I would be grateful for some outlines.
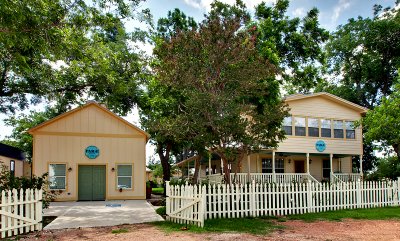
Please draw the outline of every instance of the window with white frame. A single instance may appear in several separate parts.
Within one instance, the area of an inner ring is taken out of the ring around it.
[[[306,134],[305,122],[305,118],[303,117],[296,117],[294,118],[295,122],[295,135],[298,136],[305,136]]]
[[[321,119],[321,137],[331,137],[331,120],[325,119]]]
[[[117,185],[118,189],[122,188],[123,189],[131,189],[132,187],[132,165],[130,164],[119,164],[121,165],[117,165]]]
[[[285,117],[283,121],[283,130],[284,130],[286,135],[292,135],[292,118],[290,115],[289,117]]]
[[[346,138],[349,139],[355,139],[355,133],[354,122],[352,121],[346,121]]]
[[[65,190],[66,188],[66,164],[50,164],[49,167],[49,173],[50,189],[59,190]]]
[[[272,173],[272,159],[268,158],[263,158],[262,161],[262,173]],[[275,173],[284,173],[284,159],[282,158],[279,158],[275,159]]]
[[[344,138],[344,126],[343,121],[339,120],[335,120],[333,121],[334,127],[334,138]]]
[[[319,137],[319,119],[313,118],[308,118],[308,136],[315,137]]]

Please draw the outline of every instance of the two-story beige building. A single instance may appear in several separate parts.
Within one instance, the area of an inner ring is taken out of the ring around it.
[[[328,93],[322,92],[307,95],[299,94],[289,96],[284,99],[290,109],[290,117],[285,118],[283,125],[287,138],[279,144],[278,148],[271,150],[266,150],[246,157],[237,177],[241,181],[248,180],[249,173],[252,180],[284,182],[310,180],[315,181],[322,181],[326,180],[339,181],[355,180],[362,177],[362,162],[360,162],[360,173],[353,173],[352,162],[352,156],[359,156],[362,161],[363,147],[361,128],[354,128],[354,122],[360,119],[367,109],[358,105]],[[209,163],[201,163],[200,179],[207,176],[211,180],[217,180],[221,178],[222,164],[220,160],[210,160]],[[194,165],[187,162],[183,162],[178,165],[184,167]],[[232,171],[236,165],[232,164]]]
[[[29,132],[33,137],[33,174],[39,176],[48,171],[50,182],[50,189],[57,191],[59,195],[56,201],[76,201],[125,199],[145,199],[146,169],[145,147],[149,137],[147,133],[95,102],[88,102],[87,104],[60,115],[29,130]]]

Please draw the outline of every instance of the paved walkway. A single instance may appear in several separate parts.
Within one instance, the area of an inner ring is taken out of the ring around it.
[[[50,208],[44,210],[44,216],[56,216],[58,217],[43,229],[59,229],[70,228],[87,227],[110,226],[125,224],[142,223],[156,221],[163,221],[163,218],[157,214],[152,206],[144,200],[123,200],[119,201],[107,201],[85,202],[55,202],[51,203]]]

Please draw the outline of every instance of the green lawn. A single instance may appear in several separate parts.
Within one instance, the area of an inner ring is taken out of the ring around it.
[[[319,213],[310,213],[299,215],[291,215],[286,217],[286,219],[293,220],[301,220],[311,222],[320,220],[339,221],[346,218],[353,219],[379,220],[392,219],[400,219],[400,207],[385,207],[383,208],[359,209],[348,210],[330,211]]]
[[[281,225],[275,224],[272,220],[261,218],[237,218],[233,219],[216,219],[206,220],[205,223],[204,228],[188,225],[188,231],[199,233],[214,232],[232,232],[247,233],[259,235],[264,235],[269,233],[275,230],[285,228]],[[167,232],[180,231],[182,227],[185,227],[185,225],[173,223],[168,221],[163,222],[154,222],[153,224],[159,227],[163,230]]]
[[[211,232],[230,232],[247,233],[259,235],[264,235],[274,231],[274,230],[286,228],[283,225],[286,220],[302,220],[306,222],[311,222],[323,220],[334,221],[339,221],[343,219],[358,219],[375,220],[396,219],[400,219],[400,207],[386,207],[384,208],[362,209],[349,210],[331,211],[319,213],[313,213],[298,215],[291,215],[284,217],[270,217],[248,218],[222,219],[216,219],[206,220],[204,228],[202,228],[195,226],[188,226],[188,231],[200,233]],[[181,228],[186,226],[182,224],[178,224],[166,221],[167,222],[154,222],[153,224],[159,227],[166,232],[181,231]]]
[[[152,192],[153,194],[157,194],[162,195],[164,191],[164,188],[162,187],[158,187],[160,188],[152,188]]]

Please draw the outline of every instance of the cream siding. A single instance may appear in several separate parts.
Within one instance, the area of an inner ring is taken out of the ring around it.
[[[66,163],[67,173],[67,177],[66,190],[58,196],[58,201],[78,199],[78,165],[106,165],[106,199],[145,199],[145,183],[146,179],[145,154],[145,148],[147,141],[147,136],[143,133],[104,110],[96,104],[90,104],[68,115],[62,117],[48,124],[33,130],[34,141],[33,172],[36,176],[48,172],[48,167],[50,163]],[[117,164],[133,164],[133,174],[132,179],[133,183],[132,190],[124,190],[120,192],[117,187]],[[89,159],[84,152],[85,148],[92,145],[98,147],[100,151],[99,156],[95,159]]]
[[[15,162],[15,175],[16,177],[20,177],[24,176],[24,161],[11,158],[4,156],[0,156],[0,161],[9,171],[10,169],[10,164],[11,160],[14,160]]]

